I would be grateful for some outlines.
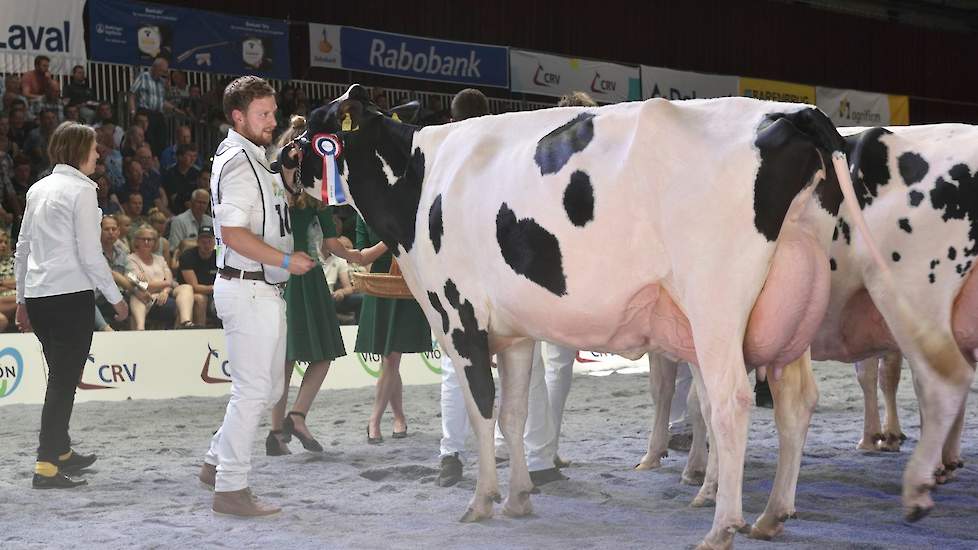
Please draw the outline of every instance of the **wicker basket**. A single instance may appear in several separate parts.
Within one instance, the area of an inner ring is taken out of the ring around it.
[[[402,276],[395,258],[392,263],[388,274],[370,273],[361,273],[353,272],[352,277],[352,284],[354,288],[366,294],[382,298],[403,299],[414,299]]]

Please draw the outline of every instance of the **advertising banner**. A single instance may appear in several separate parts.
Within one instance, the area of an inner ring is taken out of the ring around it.
[[[233,16],[213,12],[122,0],[89,0],[89,20],[91,55],[94,60],[126,64],[150,64],[155,57],[162,55],[168,59],[172,67],[188,70],[208,71],[231,74],[249,74],[286,80],[291,77],[289,48],[288,25],[286,21],[252,17]]]
[[[310,47],[310,65],[389,75],[407,78],[448,82],[469,85],[509,88],[509,55],[506,47],[432,39],[352,27],[309,23]]]
[[[829,116],[833,123],[838,126],[873,126],[904,125],[909,123],[908,100],[906,96],[891,96],[884,94],[825,87],[816,87],[816,105]]]
[[[33,69],[34,56],[45,55],[51,59],[50,71],[55,74],[68,74],[74,65],[84,64],[87,58],[84,35],[83,16],[84,0],[0,0],[0,11],[3,15],[0,25],[0,64],[5,72],[25,72]]]
[[[641,67],[642,99],[658,97],[673,100],[713,98],[739,95],[738,76],[704,74],[643,65]]]
[[[772,101],[814,104],[816,95],[814,86],[794,83],[754,78],[740,77],[739,82],[741,96],[750,97],[757,99]]]
[[[611,103],[642,99],[640,69],[636,67],[599,61],[586,60],[521,50],[510,50],[511,84],[511,91],[558,97],[574,91],[587,92],[592,98],[601,103]]]

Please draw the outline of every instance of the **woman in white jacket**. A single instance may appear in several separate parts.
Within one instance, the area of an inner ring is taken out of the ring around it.
[[[87,483],[70,475],[91,465],[97,457],[73,452],[68,430],[77,385],[90,349],[94,327],[94,288],[98,288],[115,309],[117,321],[128,317],[128,308],[111,275],[109,267],[101,252],[100,233],[101,213],[97,206],[97,185],[87,176],[94,173],[98,157],[94,129],[66,121],[53,132],[49,142],[48,153],[54,168],[51,174],[35,183],[28,191],[24,216],[15,256],[17,299],[16,322],[21,331],[34,331],[41,343],[48,368],[48,384],[43,408],[33,487],[39,489],[75,487]]]

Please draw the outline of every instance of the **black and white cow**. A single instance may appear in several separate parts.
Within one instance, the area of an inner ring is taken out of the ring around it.
[[[904,503],[910,518],[919,518],[934,506],[927,493],[935,480],[942,481],[961,464],[960,441],[966,394],[972,380],[978,337],[978,279],[972,276],[978,245],[978,127],[954,124],[884,128],[843,128],[857,198],[865,219],[885,256],[893,280],[912,305],[914,315],[930,327],[930,338],[954,344],[942,347],[945,355],[937,362],[909,356],[922,417],[922,435],[904,475]],[[901,435],[894,405],[900,360],[900,341],[892,327],[902,326],[901,313],[887,292],[888,282],[882,279],[869,246],[850,229],[851,217],[839,211],[830,249],[831,292],[826,313],[811,347],[812,359],[858,362],[896,351],[884,366],[888,435],[881,435],[876,404],[876,365],[857,367],[866,398],[866,429],[860,448],[898,450]],[[659,417],[668,408],[672,393],[665,389],[676,379],[669,360],[655,357],[650,361],[656,416],[647,452],[638,469],[654,468],[665,449],[666,428]],[[696,436],[684,474],[685,482],[704,468],[705,438]],[[783,483],[796,483],[797,474]],[[794,492],[787,484],[779,489]]]
[[[562,108],[485,117],[420,129],[384,117],[356,84],[346,94],[312,113],[308,127],[316,151],[342,150],[335,163],[342,192],[396,254],[406,282],[422,306],[442,347],[458,366],[469,415],[479,439],[479,475],[475,494],[462,521],[488,519],[499,494],[493,453],[494,391],[489,356],[497,354],[501,386],[500,425],[510,447],[511,481],[503,513],[516,517],[530,513],[530,482],[522,441],[533,340],[637,357],[651,348],[696,363],[695,380],[712,407],[711,428],[718,456],[718,491],[714,524],[702,547],[731,547],[734,533],[743,526],[741,491],[750,397],[745,364],[784,366],[784,379],[811,377],[806,351],[828,301],[828,246],[835,217],[813,218],[809,208],[838,209],[842,199],[835,166],[846,172],[842,140],[823,113],[809,106],[763,102],[742,98],[671,103],[660,99],[595,108]],[[300,173],[305,186],[321,185],[324,163],[306,152]],[[798,415],[810,414],[814,401],[788,397]],[[909,349],[917,350],[910,322],[901,328]],[[779,523],[786,510],[767,509],[764,515]],[[802,390],[801,382],[784,384],[784,393]],[[622,266],[609,283],[607,265]],[[332,139],[338,146],[315,147]]]

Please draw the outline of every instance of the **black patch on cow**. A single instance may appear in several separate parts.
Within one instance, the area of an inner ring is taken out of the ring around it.
[[[881,140],[882,136],[892,133],[884,128],[876,127],[851,137],[857,137],[856,142],[848,156],[849,163],[852,168],[852,176],[855,193],[861,209],[871,204],[878,195],[879,188],[889,183],[891,176],[888,164],[888,148]]]
[[[488,331],[480,328],[471,302],[467,300],[462,301],[454,283],[450,279],[445,282],[444,293],[450,305],[458,312],[462,327],[453,329],[451,333],[452,343],[460,357],[467,359],[471,363],[464,367],[466,377],[473,398],[482,416],[487,419],[492,418],[495,395],[495,386],[491,371],[491,360],[489,350]]]
[[[429,301],[433,307],[440,315],[442,322],[443,333],[447,334],[449,330],[449,320],[448,315],[437,294],[428,290],[427,294]]]
[[[978,172],[973,173],[967,165],[962,163],[954,166],[949,170],[949,176],[956,184],[948,182],[942,177],[938,177],[934,188],[930,191],[930,196],[933,207],[938,210],[943,210],[942,219],[947,222],[952,219],[966,220],[970,223],[969,238],[972,247],[962,249],[962,254],[966,257],[972,257],[978,255],[978,247],[976,243],[978,239]]]
[[[594,219],[594,204],[595,200],[593,188],[587,173],[577,170],[571,175],[570,182],[566,188],[563,197],[563,206],[570,220],[575,226],[582,227]]]
[[[909,201],[910,206],[915,207],[919,206],[919,205],[923,200],[925,198],[924,194],[916,190],[911,190],[908,195]]]
[[[901,258],[901,256],[898,252],[894,251],[892,254],[892,258],[894,262],[899,262]]]
[[[832,241],[837,241],[839,236],[839,230],[837,225],[834,229],[832,239]]]
[[[898,221],[899,228],[908,233],[912,233],[912,228],[909,222],[909,218],[900,218]]]
[[[566,277],[562,268],[562,257],[559,243],[556,237],[538,224],[532,218],[518,219],[505,202],[498,211],[496,221],[496,236],[504,260],[514,271],[558,296],[566,295]]]
[[[830,258],[830,270],[832,271],[836,271],[837,269],[837,264],[834,258]]]
[[[913,152],[904,152],[898,159],[898,166],[901,176],[907,186],[912,185],[921,181],[926,175],[929,169],[929,165],[926,160],[918,154]]]
[[[968,272],[972,265],[972,261],[970,260],[963,265],[957,265],[956,268],[958,275],[963,278]]]
[[[947,256],[949,260],[955,260],[957,253],[956,249],[953,247],[949,247]]]
[[[936,280],[936,277],[934,273],[930,273],[928,276],[928,281],[929,279],[930,284],[935,284]]]
[[[828,178],[820,184],[834,185],[838,194],[838,185],[829,160],[832,150],[843,150],[844,142],[829,119],[820,111],[808,108],[791,114],[775,113],[767,115],[759,127],[754,142],[760,153],[761,161],[754,183],[754,224],[758,231],[770,242],[776,241],[788,209],[795,196],[812,181],[814,175],[825,163]],[[821,195],[831,193],[827,189],[820,192],[817,188],[816,193],[824,207],[824,201]],[[836,204],[834,215],[839,211]]]
[[[440,251],[441,245],[441,240],[444,230],[442,212],[442,195],[440,194],[435,197],[430,208],[428,221],[429,231],[429,236],[433,245],[436,254]]]
[[[585,149],[594,137],[594,128],[593,124],[594,114],[585,112],[578,115],[570,121],[552,131],[538,141],[534,159],[540,170],[541,175],[553,174],[558,172],[568,162],[572,155]]]
[[[839,227],[841,230],[844,240],[847,245],[851,244],[851,232],[850,227],[845,221],[840,219],[839,222]]]
[[[930,269],[933,270],[934,270],[936,266],[940,264],[940,260],[936,259],[932,259],[930,263]]]

